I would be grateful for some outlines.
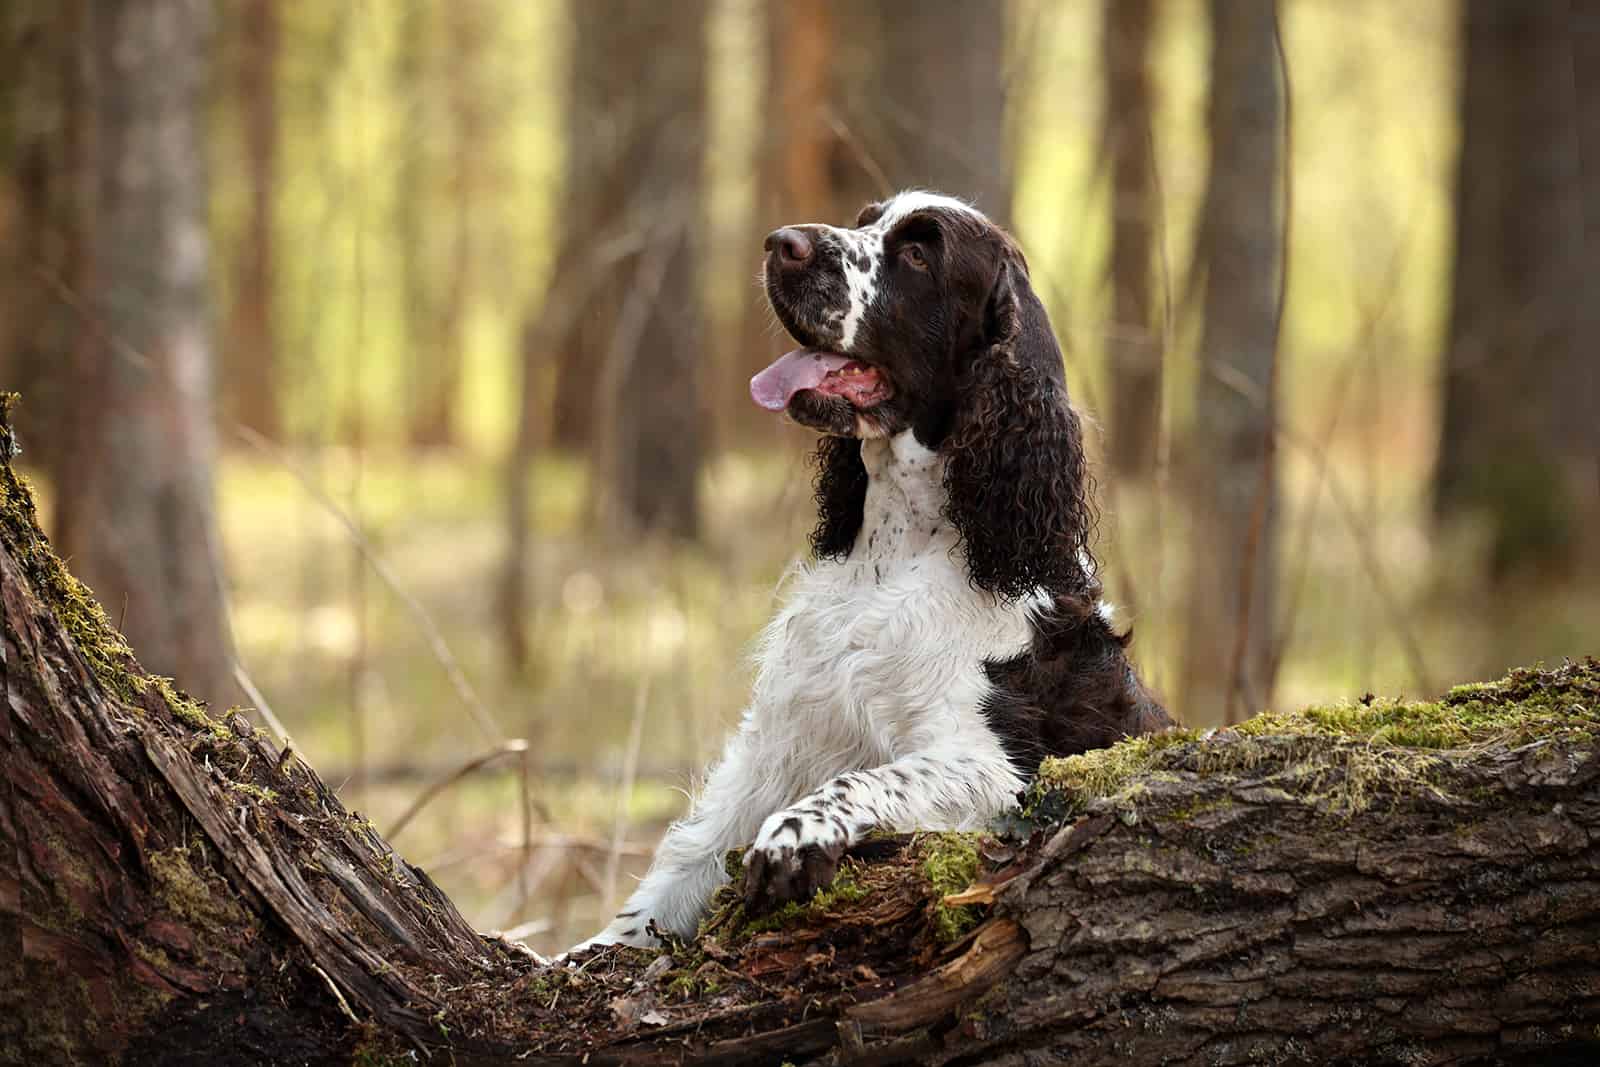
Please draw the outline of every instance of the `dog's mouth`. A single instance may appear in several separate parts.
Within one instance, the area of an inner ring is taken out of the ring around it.
[[[784,411],[796,395],[805,391],[841,398],[859,411],[866,411],[888,400],[893,394],[893,386],[882,370],[872,365],[838,353],[819,349],[801,348],[787,353],[751,379],[750,388],[752,397],[759,406],[770,411]]]

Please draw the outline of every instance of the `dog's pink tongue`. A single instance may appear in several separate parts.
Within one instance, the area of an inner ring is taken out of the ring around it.
[[[850,363],[849,358],[839,354],[808,349],[797,349],[784,355],[751,379],[750,390],[753,399],[761,407],[770,411],[783,411],[794,394],[802,390],[816,388],[830,372],[841,369]]]

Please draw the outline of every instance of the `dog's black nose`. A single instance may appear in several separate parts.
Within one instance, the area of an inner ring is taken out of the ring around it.
[[[780,266],[786,269],[798,268],[809,262],[814,255],[814,247],[809,237],[798,229],[786,227],[774,231],[768,235],[764,243],[765,251],[776,252]]]

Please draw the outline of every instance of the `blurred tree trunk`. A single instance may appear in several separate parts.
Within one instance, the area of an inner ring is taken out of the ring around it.
[[[894,189],[913,187],[929,188],[967,199],[1001,224],[1009,222],[1012,190],[1011,156],[1006,143],[1005,5],[963,0],[875,0],[870,6],[883,53],[874,67],[877,93],[847,100],[845,110]]]
[[[85,248],[84,327],[71,362],[71,416],[55,469],[57,543],[154,667],[207,701],[226,702],[235,695],[224,611],[220,552],[212,510],[212,347],[207,302],[208,252],[202,102],[209,42],[209,8],[192,0],[99,0],[86,6],[83,29],[77,36],[88,156],[80,191]]]
[[[239,56],[237,84],[238,113],[243,128],[249,201],[248,216],[238,259],[227,361],[228,395],[232,416],[242,424],[275,439],[281,432],[278,387],[275,317],[275,214],[278,149],[277,73],[281,38],[279,0],[241,0],[237,32]]]
[[[1579,170],[1582,193],[1585,275],[1592,289],[1593,279],[1600,271],[1600,3],[1589,0],[1573,5],[1572,22],[1580,160]],[[1585,481],[1590,488],[1587,494],[1591,507],[1600,510],[1600,419],[1590,418],[1583,438],[1586,442],[1589,472],[1577,471],[1580,494]],[[1600,300],[1580,299],[1580,352],[1600,353]],[[1575,393],[1589,398],[1591,410],[1600,409],[1600,359],[1583,360],[1580,355]],[[1595,533],[1591,527],[1590,552],[1597,551]]]
[[[1514,0],[1466,0],[1462,10],[1460,117],[1462,134],[1457,173],[1455,261],[1443,389],[1442,433],[1434,483],[1435,514],[1444,519],[1471,516],[1486,520],[1491,534],[1491,569],[1497,576],[1524,563],[1565,556],[1580,535],[1576,486],[1592,496],[1600,458],[1596,451],[1595,337],[1583,338],[1582,312],[1600,260],[1585,250],[1580,115],[1573,77],[1591,79],[1573,52],[1581,5],[1519,3]]]
[[[71,400],[68,375],[64,373],[81,321],[70,302],[83,292],[83,253],[76,197],[85,139],[76,39],[88,6],[83,0],[69,0],[59,4],[17,4],[0,11],[0,387],[19,391],[27,401],[16,417],[29,464],[49,469],[64,446],[63,429]]]
[[[618,3],[585,4],[582,0],[571,0],[568,10],[574,26],[567,89],[560,243],[555,267],[536,331],[541,349],[554,363],[554,392],[551,425],[552,443],[562,449],[584,451],[594,438],[600,358],[617,312],[619,294],[610,288],[617,259],[634,251],[638,236],[621,233],[619,224],[627,201],[626,179],[619,172],[628,115],[611,115],[623,105],[622,71],[606,71],[614,61],[610,49],[625,44],[626,20]],[[600,247],[595,239],[605,232],[619,243],[613,250]]]
[[[422,447],[445,447],[456,443],[469,308],[475,285],[474,213],[484,194],[484,159],[488,153],[486,111],[489,96],[481,81],[488,24],[480,0],[452,0],[444,7],[450,54],[445,77],[450,136],[449,235],[448,264],[443,296],[425,348],[415,352],[414,402],[409,433],[412,444]],[[418,49],[417,41],[407,47]]]
[[[1211,82],[1208,111],[1211,158],[1194,269],[1204,272],[1204,321],[1186,480],[1190,495],[1192,553],[1184,666],[1184,713],[1191,722],[1234,721],[1245,711],[1262,706],[1268,688],[1275,561],[1275,371],[1284,228],[1280,190],[1283,105],[1277,65],[1274,0],[1212,0]]]
[[[396,228],[404,302],[402,313],[405,335],[406,367],[406,415],[408,430],[424,405],[423,384],[429,380],[436,298],[428,251],[432,227],[426,225],[432,206],[427,197],[427,174],[431,157],[431,117],[424,106],[429,97],[426,50],[428,0],[398,0],[397,41],[392,75],[394,92],[407,133],[396,161]]]
[[[1103,6],[1102,58],[1105,94],[1102,142],[1112,157],[1112,230],[1108,279],[1112,293],[1112,334],[1108,346],[1111,382],[1109,458],[1114,471],[1127,478],[1148,479],[1153,475],[1159,438],[1162,391],[1162,348],[1152,283],[1152,252],[1157,238],[1152,134],[1154,109],[1149,71],[1153,18],[1151,0],[1106,0]]]
[[[454,392],[449,386],[456,349],[446,328],[453,285],[444,272],[440,240],[452,232],[457,213],[450,188],[440,189],[441,148],[436,142],[436,131],[455,132],[450,108],[455,72],[446,76],[447,89],[439,93],[434,36],[438,31],[434,16],[440,9],[432,0],[401,0],[398,15],[398,36],[393,73],[395,93],[405,117],[405,140],[397,161],[396,218],[405,299],[403,312],[406,338],[406,435],[411,442],[424,446],[438,443],[450,433]]]
[[[607,523],[691,538],[698,530],[697,484],[704,414],[699,384],[705,341],[698,265],[703,237],[706,52],[706,2],[646,6],[624,0],[574,3],[575,44],[571,66],[562,243],[538,330],[539,344],[556,358],[555,438],[563,446],[590,442],[595,498]]]

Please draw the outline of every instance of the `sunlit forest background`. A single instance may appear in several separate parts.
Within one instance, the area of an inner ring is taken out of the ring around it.
[[[1219,725],[1259,709],[1385,695],[1426,696],[1518,663],[1591,653],[1600,645],[1600,296],[1600,18],[1591,4],[1502,0],[861,0],[11,0],[0,17],[0,388],[22,393],[18,433],[55,542],[149,665],[213,704],[246,707],[445,888],[473,921],[553,950],[591,933],[620,900],[743,705],[749,647],[811,525],[810,434],[754,408],[745,382],[787,346],[756,284],[764,233],[795,221],[849,222],[863,203],[901,187],[936,188],[971,200],[1017,233],[1064,346],[1073,401],[1089,414],[1102,511],[1097,550],[1144,675],[1191,725]]]

